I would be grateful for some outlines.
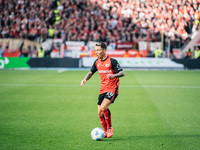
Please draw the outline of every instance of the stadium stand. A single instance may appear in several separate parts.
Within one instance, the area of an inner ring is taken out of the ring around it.
[[[177,2],[169,0],[164,1],[158,0],[143,0],[139,1],[125,0],[115,0],[111,1],[99,0],[71,0],[67,1],[63,0],[58,1],[48,0],[49,1],[39,0],[28,1],[22,0],[9,0],[5,1],[1,0],[1,13],[0,11],[1,19],[1,37],[5,38],[10,37],[15,38],[20,37],[33,39],[41,35],[41,33],[44,39],[48,34],[48,29],[53,26],[55,37],[61,37],[62,32],[65,32],[66,39],[70,41],[76,40],[89,41],[87,40],[96,41],[131,41],[142,38],[148,40],[148,39],[157,40],[159,39],[159,33],[164,32],[173,39],[179,35],[184,41],[192,31],[196,29],[195,27],[199,24],[200,13],[199,12],[199,2],[196,0],[178,0]],[[56,16],[60,17],[60,23],[56,23]],[[58,13],[55,13],[54,10],[58,10]],[[111,38],[107,37],[111,36]],[[155,34],[148,34],[153,33]]]
[[[117,42],[135,42],[143,40],[144,41],[161,41],[161,34],[164,33],[165,37],[169,38],[173,41],[180,40],[179,45],[183,45],[190,36],[191,33],[198,30],[200,17],[200,4],[198,0],[179,0],[175,1],[169,0],[137,0],[139,1],[131,0],[34,0],[30,1],[20,0],[0,0],[0,10],[1,8],[0,17],[0,38],[20,38],[32,40],[38,39],[43,42],[48,38],[61,38],[67,41],[83,41],[86,43],[90,41]]]

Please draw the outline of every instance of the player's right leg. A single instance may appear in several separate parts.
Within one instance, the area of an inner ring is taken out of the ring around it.
[[[98,105],[98,113],[100,121],[101,124],[104,130],[104,137],[107,137],[107,124],[105,120],[104,116],[101,106],[102,105]]]

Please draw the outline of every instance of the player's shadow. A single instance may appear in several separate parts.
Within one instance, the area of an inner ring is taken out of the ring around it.
[[[132,139],[142,139],[140,138],[144,139],[148,139],[161,138],[200,138],[200,135],[196,134],[198,135],[186,135],[182,134],[184,135],[143,135],[139,136],[141,135],[133,136],[127,136],[115,137],[117,136],[109,138],[105,138],[101,141],[109,142],[110,141],[121,141],[129,139],[129,140]]]

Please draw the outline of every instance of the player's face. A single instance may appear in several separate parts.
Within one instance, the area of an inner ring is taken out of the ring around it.
[[[97,57],[100,59],[104,59],[103,58],[105,55],[105,50],[102,49],[101,46],[96,46],[95,48]]]

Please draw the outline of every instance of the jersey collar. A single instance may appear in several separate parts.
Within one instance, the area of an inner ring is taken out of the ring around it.
[[[107,60],[109,56],[108,56],[103,60],[99,60],[102,62]]]

